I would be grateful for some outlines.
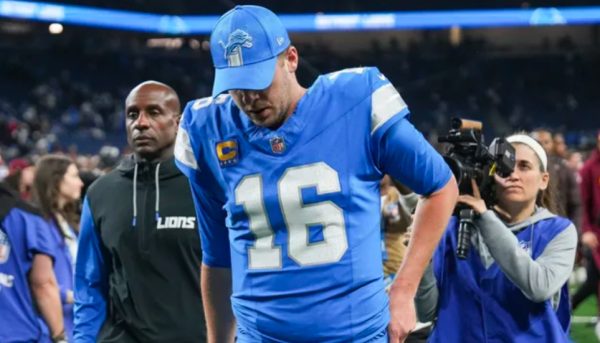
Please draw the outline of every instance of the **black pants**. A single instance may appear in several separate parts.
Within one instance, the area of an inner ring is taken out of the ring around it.
[[[585,281],[579,288],[573,296],[572,299],[572,306],[573,310],[579,306],[586,298],[593,294],[597,294],[600,292],[599,285],[600,277],[600,273],[596,264],[594,258],[590,249],[584,248],[584,256],[586,260],[586,269],[587,277]]]

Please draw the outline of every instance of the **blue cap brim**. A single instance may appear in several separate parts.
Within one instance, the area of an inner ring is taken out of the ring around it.
[[[277,55],[276,57],[263,61],[238,67],[215,68],[215,77],[213,85],[212,97],[216,97],[222,93],[231,90],[262,90],[268,88],[271,84],[274,77],[277,60]]]

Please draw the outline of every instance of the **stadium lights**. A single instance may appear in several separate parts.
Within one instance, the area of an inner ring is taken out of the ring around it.
[[[462,40],[462,31],[460,27],[458,26],[454,26],[450,28],[449,35],[449,40],[451,45],[454,46],[458,46],[461,44]]]
[[[403,12],[315,14],[287,14],[279,16],[289,32],[344,31],[428,29],[450,29],[454,27],[468,28],[479,27],[547,26],[552,25],[576,25],[600,23],[600,5],[586,7],[566,7],[558,8],[550,7],[507,9],[408,11]],[[56,23],[69,24],[142,32],[156,33],[175,36],[205,34],[210,33],[219,16],[215,15],[166,15],[80,6],[8,0],[0,0],[0,17]]]
[[[49,25],[48,29],[51,34],[56,35],[60,34],[62,33],[64,29],[62,24],[58,23],[53,23]]]
[[[146,45],[150,48],[163,48],[169,50],[174,50],[179,49],[182,47],[183,43],[183,39],[181,38],[150,38],[152,39],[148,39]]]
[[[199,40],[195,39],[191,39],[188,43],[191,48],[195,50],[198,50],[201,46],[201,44]]]

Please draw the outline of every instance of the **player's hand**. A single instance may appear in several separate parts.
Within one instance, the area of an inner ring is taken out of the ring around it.
[[[465,204],[472,208],[477,214],[481,214],[487,210],[487,207],[484,200],[481,197],[479,189],[475,181],[472,178],[471,183],[472,183],[473,195],[459,195],[458,202]]]
[[[598,245],[599,244],[597,236],[592,232],[589,232],[589,231],[582,234],[581,239],[582,244],[583,244],[591,249],[595,249]]]
[[[404,342],[406,338],[415,327],[416,325],[416,311],[413,297],[408,295],[400,289],[392,287],[390,290],[390,305],[391,319],[388,328],[389,342],[397,343],[400,342]]]

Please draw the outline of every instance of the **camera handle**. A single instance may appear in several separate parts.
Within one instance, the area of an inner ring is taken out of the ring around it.
[[[473,220],[475,216],[475,213],[473,209],[461,209],[459,215],[459,224],[457,240],[457,251],[456,251],[458,258],[462,259],[466,259],[469,253],[470,248],[471,244],[471,236],[473,229]]]

